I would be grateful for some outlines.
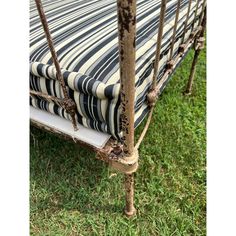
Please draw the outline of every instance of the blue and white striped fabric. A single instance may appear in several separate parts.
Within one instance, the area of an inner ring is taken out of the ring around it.
[[[80,124],[93,129],[111,134],[116,138],[121,138],[120,123],[120,88],[119,67],[118,48],[117,11],[116,0],[43,0],[43,5],[46,14],[65,82],[69,93],[76,103],[77,107],[77,119]],[[148,111],[146,96],[151,84],[153,69],[153,62],[155,57],[156,41],[158,29],[161,0],[137,0],[137,26],[136,49],[136,65],[135,124],[136,128],[144,118]],[[62,91],[56,78],[56,71],[52,63],[52,59],[34,1],[30,1],[30,89],[61,98],[63,97]],[[160,79],[164,71],[166,63],[169,59],[170,47],[173,30],[177,0],[168,0],[162,44],[160,67],[158,79]],[[187,33],[183,40],[183,32],[189,0],[182,0],[175,45],[175,54],[182,42],[187,39],[190,33],[198,24],[198,19],[194,21],[195,11],[199,17],[202,8],[202,0],[196,10],[196,0],[192,1]],[[42,109],[70,120],[65,110],[59,107],[54,103],[35,96],[30,96],[30,105]]]

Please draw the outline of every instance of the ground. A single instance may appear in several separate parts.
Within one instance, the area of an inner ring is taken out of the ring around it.
[[[176,72],[161,96],[155,108],[153,119],[148,132],[140,148],[140,166],[138,171],[135,175],[135,205],[138,211],[135,217],[128,219],[121,214],[124,206],[123,174],[113,175],[113,171],[107,168],[103,162],[96,160],[93,153],[68,141],[64,141],[52,135],[31,127],[30,160],[30,225],[31,235],[43,236],[102,235],[116,236],[143,235],[177,236],[188,235],[206,235],[206,54],[205,49],[201,54],[197,67],[192,96],[182,96],[188,78],[191,61],[193,57],[192,50]],[[139,134],[142,127],[138,127]]]

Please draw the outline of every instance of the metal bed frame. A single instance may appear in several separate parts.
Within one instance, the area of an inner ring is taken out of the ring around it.
[[[192,45],[195,53],[190,72],[188,83],[184,94],[187,95],[191,94],[196,65],[200,52],[203,48],[204,44],[204,37],[206,25],[206,0],[204,0],[199,21],[198,27],[192,32],[187,40],[181,44],[178,50],[178,55],[173,58],[173,51],[180,8],[181,0],[178,0],[175,16],[175,24],[173,30],[171,45],[170,57],[166,67],[166,70],[160,81],[157,84],[156,80],[158,73],[158,69],[160,58],[161,45],[163,32],[163,28],[165,23],[165,13],[167,0],[162,0],[161,5],[160,20],[157,38],[153,78],[152,86],[147,96],[147,102],[150,107],[149,117],[137,143],[134,142],[134,109],[135,87],[135,61],[136,15],[136,0],[117,0],[117,4],[119,40],[119,55],[121,87],[120,93],[121,101],[121,122],[123,134],[122,140],[119,142],[111,137],[103,148],[98,148],[88,143],[83,142],[54,128],[37,121],[31,120],[32,124],[40,128],[61,136],[66,139],[72,140],[75,142],[88,147],[95,151],[97,158],[106,162],[115,169],[124,174],[125,196],[125,207],[124,211],[127,216],[133,216],[136,212],[134,205],[134,174],[138,168],[139,153],[138,149],[148,129],[151,119],[154,107],[158,99],[161,87],[167,80],[173,69],[180,59]],[[62,78],[59,64],[44,12],[41,0],[35,0],[39,14],[45,33],[52,56],[54,64],[57,70],[57,76],[63,91],[64,99],[59,99],[40,92],[30,91],[30,94],[44,97],[55,102],[59,105],[65,108],[71,117],[74,130],[78,130],[75,119],[75,103],[69,97],[66,90],[65,84]],[[186,34],[187,26],[189,18],[192,0],[189,0],[188,9],[184,29],[184,35]],[[200,0],[196,1],[196,8],[198,7]],[[197,15],[195,14],[194,23]]]

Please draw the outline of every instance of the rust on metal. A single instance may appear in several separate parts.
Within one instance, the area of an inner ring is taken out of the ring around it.
[[[119,49],[120,71],[121,89],[120,93],[121,99],[121,127],[123,134],[123,143],[124,147],[123,150],[125,155],[132,155],[134,147],[134,107],[135,85],[135,50],[136,28],[136,0],[117,0],[118,18],[119,40]]]
[[[123,147],[123,145],[118,143],[115,141],[111,142],[109,142],[104,148],[99,150],[97,153],[97,158],[106,162],[114,169],[122,173],[126,174],[130,174],[136,172],[138,168],[138,151],[136,150],[135,149],[132,156],[124,156]]]
[[[126,216],[129,217],[131,217],[135,215],[136,214],[136,210],[134,206],[134,174],[126,174],[125,177],[124,181],[126,196],[125,195],[126,201],[126,203],[124,211]]]
[[[36,96],[46,99],[47,101],[51,101],[56,103],[57,105],[61,106],[61,105],[63,101],[63,100],[64,99],[53,96],[40,92],[32,90],[30,90],[30,95],[35,96]]]

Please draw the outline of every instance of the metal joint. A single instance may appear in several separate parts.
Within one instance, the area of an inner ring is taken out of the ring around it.
[[[75,102],[70,98],[64,98],[62,101],[62,107],[70,114],[75,114],[76,106]]]
[[[151,107],[153,107],[158,99],[159,95],[160,94],[158,89],[151,89],[147,95],[148,106],[149,105]]]
[[[180,45],[178,50],[181,55],[183,55],[184,54],[186,45],[184,44],[182,44]]]
[[[169,70],[171,70],[172,72],[175,62],[174,60],[170,60],[166,65],[166,69]]]
[[[109,161],[110,166],[116,170],[123,173],[127,174],[131,174],[137,171],[138,167],[138,159],[139,155],[138,154],[138,150],[134,150],[133,154],[130,156],[125,156],[113,159],[113,155],[112,155],[107,158],[110,158]]]
[[[122,173],[129,174],[131,174],[137,171],[138,167],[138,150],[134,148],[134,152],[130,155],[125,154],[123,145],[119,143],[113,143],[108,146],[102,151],[97,152],[97,158],[102,160],[108,163],[114,169]]]
[[[196,41],[195,51],[196,50],[200,50],[204,49],[205,38],[203,37],[199,37]]]

